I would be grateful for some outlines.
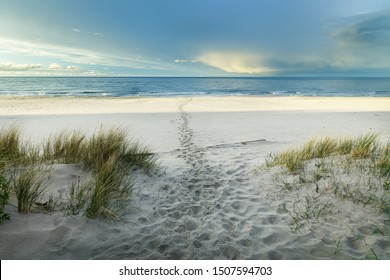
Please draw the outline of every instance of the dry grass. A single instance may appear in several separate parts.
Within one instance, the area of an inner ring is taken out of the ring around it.
[[[359,137],[354,140],[350,154],[352,158],[357,159],[366,158],[373,154],[379,147],[378,140],[378,134],[367,134]]]
[[[36,201],[38,201],[43,194],[46,188],[48,182],[49,170],[46,168],[42,168],[42,166],[37,166],[31,165],[26,167],[21,170],[16,172],[12,179],[12,189],[15,193],[17,200],[18,212],[26,213],[30,213],[32,207]]]
[[[10,194],[10,184],[8,180],[3,176],[0,176],[0,223],[4,220],[8,220],[10,219],[10,215],[8,213],[4,212],[4,208],[7,203],[8,205],[8,202]]]
[[[67,200],[68,200],[65,209],[69,215],[77,215],[81,212],[85,211],[85,207],[91,195],[90,194],[92,189],[92,185],[90,181],[85,182],[81,182],[79,177],[77,180],[70,182]]]
[[[106,160],[99,163],[93,172],[94,182],[86,208],[86,216],[90,218],[94,218],[99,214],[107,215],[107,213],[115,219],[119,219],[125,209],[131,194],[133,185],[128,176],[128,167],[119,161],[118,155],[113,154]]]
[[[290,149],[275,155],[270,155],[266,163],[266,167],[278,166],[276,165],[285,166],[291,173],[301,169],[304,161],[305,161],[317,158],[323,158],[336,155],[349,155],[351,158],[356,159],[366,158],[375,153],[380,148],[378,142],[378,134],[367,134],[354,139],[348,138],[340,139],[328,137],[317,139],[311,139],[301,147],[297,149]]]
[[[113,156],[117,157],[117,161],[127,165],[130,167],[138,167],[148,170],[154,169],[156,160],[155,155],[145,146],[136,141],[130,142],[127,138],[127,131],[115,127],[108,130],[100,130],[96,133],[86,142],[82,152],[83,162],[86,166],[92,169],[100,168],[99,164],[103,163]]]
[[[0,172],[4,171],[8,165],[13,165],[22,157],[21,150],[21,131],[19,126],[15,125],[10,126],[5,128],[0,129]]]
[[[44,160],[60,161],[64,163],[79,163],[82,159],[81,155],[84,149],[85,145],[85,140],[86,136],[80,131],[70,131],[65,130],[55,135],[51,135],[44,145],[43,148],[43,154],[42,156]]]
[[[359,239],[370,240],[378,229],[382,235],[388,234],[385,229],[390,218],[390,143],[384,145],[379,142],[377,134],[367,134],[354,138],[332,138],[312,139],[300,147],[291,149],[274,155],[270,155],[266,163],[266,167],[281,166],[285,169],[278,169],[268,170],[274,172],[273,179],[275,196],[282,201],[284,219],[294,233],[305,234],[325,225],[332,226],[332,219],[340,219],[347,229],[343,236],[355,236]],[[374,248],[367,242],[367,257],[380,258],[381,251],[379,247]],[[342,237],[334,239],[335,247],[335,254],[342,251]],[[370,218],[364,219],[366,210]]]
[[[82,185],[71,182],[69,189],[67,211],[74,214],[84,211],[87,217],[94,218],[98,215],[105,215],[114,218],[118,218],[128,210],[129,201],[132,191],[132,183],[129,175],[134,168],[140,168],[148,172],[156,167],[156,156],[149,148],[136,141],[130,141],[127,137],[128,132],[124,129],[117,127],[106,129],[101,129],[88,138],[82,131],[70,131],[66,130],[51,136],[41,145],[34,145],[21,142],[21,128],[14,125],[0,130],[0,176],[3,172],[14,173],[12,180],[12,189],[18,201],[18,212],[29,213],[35,201],[39,199],[45,189],[47,170],[43,167],[58,163],[81,163],[86,169],[91,171],[92,180]]]
[[[390,177],[390,141],[386,146],[382,148],[382,151],[381,156],[379,156],[377,164],[377,168],[379,169],[380,173],[381,176],[385,176]]]

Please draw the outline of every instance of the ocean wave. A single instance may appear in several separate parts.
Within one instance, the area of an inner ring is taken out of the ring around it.
[[[62,96],[95,97],[102,97],[161,96],[165,97],[174,96],[289,96],[359,96],[390,97],[390,78],[339,78],[335,79],[331,78],[172,78],[137,78],[133,77],[121,78],[108,77],[80,78],[66,78],[0,77],[0,95],[7,96],[49,96],[53,97]]]
[[[279,96],[315,96],[319,94],[315,92],[293,91],[289,90],[288,90],[273,90],[275,91],[271,91],[264,93],[268,95]]]
[[[384,90],[380,91],[377,91],[373,92],[375,96],[390,96],[390,90]]]

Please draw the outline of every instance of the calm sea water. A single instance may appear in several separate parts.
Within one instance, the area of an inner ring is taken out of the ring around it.
[[[390,97],[390,78],[263,78],[180,78],[156,77],[150,78],[144,77],[140,78],[130,77],[50,77],[0,77],[0,95],[17,96],[82,96],[89,97],[110,96],[114,97],[133,96],[172,96],[195,95],[214,95],[218,96],[233,95],[283,96],[365,96]]]

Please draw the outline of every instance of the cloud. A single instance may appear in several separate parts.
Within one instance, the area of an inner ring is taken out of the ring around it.
[[[177,63],[196,63],[199,61],[195,60],[189,60],[179,59],[175,59],[174,62]]]
[[[69,65],[71,66],[66,66],[64,67],[57,63],[53,63],[49,65],[49,70],[79,70],[80,68],[79,66],[75,66]]]
[[[133,58],[110,55],[110,54],[101,53],[88,50],[38,43],[34,43],[23,41],[0,38],[0,53],[4,50],[11,54],[14,53],[34,57],[46,57],[72,63],[88,65],[88,66],[95,65],[122,67],[140,69],[149,69],[166,70],[171,68],[171,66],[163,63],[139,59],[139,55]]]
[[[390,9],[385,10],[373,11],[359,14],[339,20],[329,27],[332,36],[336,43],[336,45],[332,53],[332,59],[336,67],[343,68],[357,69],[358,68],[370,70],[375,70],[376,67],[379,70],[387,69],[388,73],[390,70],[390,58],[389,54],[390,48]],[[340,63],[336,64],[337,60]]]
[[[384,44],[388,46],[390,43],[390,10],[381,10],[358,14],[351,17],[343,18],[331,26],[333,36],[342,43],[349,46],[365,46],[376,47]]]
[[[9,63],[4,63],[0,64],[0,71],[25,71],[37,69],[41,69],[42,65],[40,64],[19,64],[11,62],[7,62]]]
[[[215,67],[228,73],[247,74],[269,74],[273,72],[273,69],[263,65],[263,60],[261,56],[257,54],[240,53],[232,52],[209,52],[199,56],[197,59],[201,62],[209,66]]]
[[[57,63],[53,63],[49,65],[49,69],[52,70],[57,70],[62,69],[62,66]]]
[[[104,34],[99,32],[95,32],[83,31],[79,29],[75,28],[72,28],[71,30],[77,33],[81,33],[97,36],[104,36]]]
[[[308,49],[302,48],[295,48],[273,49],[265,46],[252,48],[249,52],[244,51],[245,46],[234,46],[233,50],[220,50],[204,52],[196,59],[202,63],[228,73],[266,75],[316,75],[336,73],[352,73],[368,75],[390,75],[390,9],[382,9],[333,20],[324,30],[328,36],[318,41],[316,46]],[[180,59],[174,62],[181,62]]]
[[[66,66],[65,69],[68,70],[80,70],[80,67],[78,66]]]

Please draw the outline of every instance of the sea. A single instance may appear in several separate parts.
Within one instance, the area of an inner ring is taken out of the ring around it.
[[[136,97],[143,96],[158,97],[181,96],[330,96],[351,96],[390,97],[390,77],[374,78],[370,77],[364,78],[332,78],[272,77],[268,78],[262,77],[145,77],[0,77],[0,96],[44,96],[53,97],[66,96],[89,97]]]

